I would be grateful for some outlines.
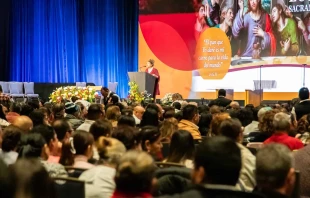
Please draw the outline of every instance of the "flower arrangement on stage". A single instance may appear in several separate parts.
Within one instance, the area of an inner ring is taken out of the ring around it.
[[[62,100],[71,100],[72,97],[75,96],[79,98],[80,100],[84,100],[90,102],[94,102],[96,94],[98,94],[95,90],[89,87],[81,87],[70,86],[66,87],[61,87],[57,88],[54,92],[50,94],[50,102],[60,103]]]
[[[167,105],[167,106],[172,104],[173,102],[172,98],[173,94],[174,93],[167,93],[161,100],[161,104],[166,105]]]
[[[129,87],[130,88],[129,93],[127,97],[127,103],[129,104],[136,103],[141,104],[143,102],[149,102],[153,100],[153,98],[151,98],[151,94],[147,94],[149,93],[146,91],[140,92],[138,84],[135,82],[132,81],[128,83]]]

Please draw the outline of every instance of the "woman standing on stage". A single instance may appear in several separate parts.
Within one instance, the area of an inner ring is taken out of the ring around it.
[[[154,62],[156,62],[152,59],[150,59],[147,63],[146,68],[147,66],[146,72],[152,75],[157,78],[156,82],[155,83],[155,90],[153,95],[154,95],[155,98],[157,96],[155,95],[160,95],[159,86],[160,76],[158,71],[155,67],[154,69]]]

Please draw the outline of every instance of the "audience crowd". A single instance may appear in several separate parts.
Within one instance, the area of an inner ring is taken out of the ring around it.
[[[7,102],[0,105],[0,197],[19,198],[59,197],[59,177],[66,181],[82,181],[85,189],[85,198],[149,198],[154,197],[197,198],[204,197],[213,198],[241,197],[274,198],[297,197],[296,193],[304,197],[310,197],[310,172],[308,168],[310,161],[310,123],[309,89],[301,88],[299,92],[299,101],[292,105],[287,103],[268,106],[262,105],[256,107],[250,104],[243,107],[237,102],[227,99],[225,90],[220,90],[218,98],[206,105],[185,101],[179,93],[173,95],[171,104],[129,104],[117,102],[109,102],[105,104],[91,104],[87,106],[75,99],[55,104],[41,101],[15,102]]]

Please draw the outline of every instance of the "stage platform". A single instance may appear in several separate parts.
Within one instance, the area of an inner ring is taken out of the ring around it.
[[[74,83],[34,83],[34,92],[37,94],[39,94],[39,97],[43,99],[45,101],[49,101],[49,96],[53,91],[59,87],[72,86],[76,86],[76,84]],[[93,83],[87,83],[87,86],[95,86],[95,84]]]

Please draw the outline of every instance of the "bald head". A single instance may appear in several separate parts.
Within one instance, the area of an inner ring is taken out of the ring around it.
[[[29,117],[25,116],[18,116],[14,121],[12,124],[15,126],[19,127],[21,129],[26,133],[28,133],[31,129],[32,131],[33,126],[33,122],[32,121]]]
[[[136,117],[141,120],[142,120],[142,117],[145,110],[142,106],[137,106],[134,108],[134,112],[133,112]]]
[[[232,101],[230,104],[231,108],[234,109],[239,109],[240,107],[239,103],[236,101]]]

